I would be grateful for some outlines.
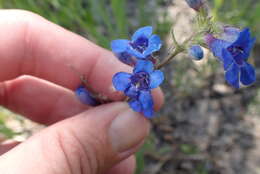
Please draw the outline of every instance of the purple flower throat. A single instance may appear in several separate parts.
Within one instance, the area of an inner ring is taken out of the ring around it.
[[[238,65],[243,65],[244,59],[240,55],[244,53],[244,51],[242,47],[240,46],[231,46],[226,49],[232,54],[232,55],[235,61]]]
[[[136,50],[141,53],[143,53],[146,49],[148,46],[148,40],[149,42],[148,38],[144,37],[139,37],[138,39],[133,42],[130,43],[131,46]]]
[[[137,72],[139,73],[135,73],[131,78],[131,81],[132,83],[137,89],[142,90],[147,90],[151,89],[149,87],[150,82],[149,75],[147,72]]]

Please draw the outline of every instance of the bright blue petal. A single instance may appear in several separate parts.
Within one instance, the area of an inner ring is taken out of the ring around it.
[[[249,29],[247,28],[244,29],[244,30],[239,33],[239,37],[237,39],[232,45],[232,46],[241,48],[243,51],[238,55],[238,59],[242,59],[247,60],[250,54],[251,50],[253,47],[255,42],[255,38],[251,38],[251,34]]]
[[[153,63],[151,61],[145,60],[138,60],[136,64],[134,69],[134,73],[143,72],[151,73],[153,70]]]
[[[146,56],[135,49],[131,47],[129,47],[129,49],[127,51],[128,53],[137,58],[141,59],[145,59],[146,57]]]
[[[139,101],[140,101],[142,105],[143,113],[146,117],[151,118],[153,114],[153,107],[154,105],[152,96],[150,91],[141,91],[139,97]]]
[[[125,91],[125,95],[133,99],[136,99],[138,96],[139,92],[137,88],[133,85],[132,85],[126,90]]]
[[[234,63],[233,63],[226,72],[225,74],[225,78],[228,83],[229,84],[234,87],[237,88],[239,88],[239,67]]]
[[[100,104],[91,94],[84,86],[81,86],[75,90],[75,93],[78,99],[84,104],[86,104],[92,106],[96,106]]]
[[[251,51],[256,41],[256,38],[251,38],[248,44],[244,46],[243,59],[246,60],[249,58],[250,54]]]
[[[139,100],[141,103],[143,108],[152,108],[153,106],[153,99],[150,91],[140,91]]]
[[[212,41],[210,45],[210,48],[213,53],[215,57],[219,58],[220,61],[224,61],[223,60],[222,50],[228,47],[231,43],[228,42],[223,40],[217,39],[213,41]]]
[[[164,75],[162,71],[158,70],[156,70],[150,74],[150,87],[151,89],[156,88],[162,83],[164,79]]]
[[[131,41],[134,41],[138,39],[140,37],[145,37],[147,38],[151,36],[153,29],[151,26],[147,26],[145,27],[139,28],[133,35],[131,39],[133,40]]]
[[[256,81],[256,77],[255,70],[253,66],[247,63],[245,63],[245,65],[241,67],[241,69],[240,80],[243,85],[249,85]]]
[[[241,46],[245,45],[249,43],[251,38],[251,34],[249,28],[246,28],[244,29],[240,32],[238,37],[237,40],[232,44],[237,45],[241,45]]]
[[[113,84],[116,90],[121,91],[125,91],[130,85],[131,79],[130,81],[131,74],[123,72],[118,72],[120,73],[117,73],[113,76],[112,81]]]
[[[149,119],[153,118],[154,114],[154,110],[151,108],[147,108],[142,111],[144,112],[142,112],[145,117]]]
[[[111,43],[111,48],[114,53],[118,53],[125,52],[127,50],[129,43],[129,41],[127,40],[120,39],[118,40],[113,40]]]
[[[239,36],[236,41],[232,44],[233,46],[242,48],[243,51],[239,54],[239,59],[243,59],[245,60],[249,57],[250,53],[251,50],[254,44],[254,39],[251,38],[251,34],[249,29],[247,28],[245,29],[239,33]]]
[[[199,45],[194,45],[190,47],[188,51],[190,56],[193,56],[191,57],[195,60],[201,60],[203,58],[204,54],[203,50],[202,49]]]
[[[157,35],[152,35],[149,39],[148,46],[146,50],[144,51],[144,55],[147,56],[153,53],[154,52],[159,51],[162,45],[162,43],[160,37]]]
[[[141,103],[137,100],[130,100],[128,103],[131,108],[136,112],[141,112],[142,111],[142,107]]]
[[[223,49],[222,51],[223,63],[225,72],[226,71],[234,61],[233,57],[227,49]]]
[[[235,27],[227,26],[228,27],[224,27],[224,31],[221,36],[221,40],[222,39],[229,42],[235,42],[237,39],[241,30],[240,29]]]

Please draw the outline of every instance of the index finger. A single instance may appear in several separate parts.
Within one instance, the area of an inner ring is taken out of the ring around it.
[[[0,37],[2,41],[0,44],[0,55],[1,59],[0,68],[0,81],[8,80],[24,74],[32,75],[52,82],[70,89],[75,89],[80,83],[80,79],[70,67],[72,67],[80,73],[85,75],[90,86],[94,91],[102,94],[112,99],[118,99],[122,95],[115,91],[112,85],[112,77],[116,72],[125,71],[131,71],[130,67],[119,62],[110,51],[104,49],[92,43],[80,36],[66,30],[52,23],[37,15],[28,12],[17,10],[0,10],[0,24],[1,28]],[[157,100],[162,101],[162,94],[157,92]]]

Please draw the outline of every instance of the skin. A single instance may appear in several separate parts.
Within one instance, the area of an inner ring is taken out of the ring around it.
[[[133,155],[138,149],[149,132],[149,122],[143,116],[135,117],[143,125],[135,128],[138,139],[134,144],[126,144],[123,152],[118,152],[114,150],[113,142],[108,141],[109,124],[123,111],[129,109],[126,103],[120,102],[124,97],[113,89],[111,82],[112,77],[116,72],[123,71],[131,72],[131,68],[119,62],[110,51],[104,49],[79,36],[56,25],[33,13],[19,10],[0,10],[0,39],[0,104],[5,107],[32,120],[47,126],[48,127],[33,136],[26,141],[21,143],[11,141],[0,144],[0,171],[4,174],[25,174],[29,173],[46,174],[121,174],[133,174],[135,167],[135,159]],[[80,83],[80,78],[72,71],[71,67],[86,76],[90,89],[107,97],[115,102],[93,108],[82,104],[77,100],[73,92]],[[163,102],[163,95],[159,88],[153,91],[156,110],[160,108]],[[129,139],[134,127],[125,123],[124,127],[129,128]]]

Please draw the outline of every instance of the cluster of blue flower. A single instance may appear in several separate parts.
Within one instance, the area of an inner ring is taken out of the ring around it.
[[[241,86],[240,84],[246,85],[250,85],[256,81],[256,77],[254,67],[247,62],[250,55],[250,53],[254,45],[256,39],[252,37],[249,29],[248,28],[241,30],[238,28],[227,26],[222,27],[222,32],[218,33],[219,37],[215,37],[212,33],[205,33],[205,41],[213,55],[219,59],[223,64],[225,72],[225,78],[228,83],[235,88],[239,88]],[[205,2],[202,0],[186,0],[187,4],[192,8],[198,12],[205,9]],[[194,47],[194,46],[190,48],[189,52],[194,58],[200,59],[203,57],[203,53],[202,49],[198,46]]]
[[[150,26],[139,28],[132,36],[131,40],[120,39],[111,41],[111,49],[120,61],[133,67],[133,73],[123,72],[118,72],[113,77],[112,82],[116,90],[123,92],[128,98],[129,105],[134,111],[139,112],[148,118],[152,118],[154,114],[154,103],[151,90],[158,87],[163,82],[164,78],[163,72],[158,69],[169,62],[169,60],[181,52],[186,51],[189,53],[194,60],[201,60],[204,55],[203,51],[200,45],[197,44],[193,45],[188,42],[180,46],[174,38],[173,38],[176,48],[174,53],[170,53],[170,57],[158,65],[157,60],[153,57],[153,53],[160,50],[162,43],[159,36],[152,34],[154,29]],[[210,31],[203,31],[204,42],[203,46],[209,49],[218,60],[223,64],[225,73],[225,78],[228,83],[235,88],[239,88],[241,85],[250,85],[255,82],[256,78],[255,71],[252,65],[247,62],[251,51],[255,42],[255,38],[252,37],[249,29],[248,28],[241,30],[234,27],[227,26],[222,27],[222,31],[217,33]],[[101,103],[99,99],[91,94],[86,88],[85,86],[81,86],[76,90],[76,94],[81,102],[90,105],[95,106]],[[186,0],[189,6],[198,12],[204,10],[204,0]],[[204,18],[208,20],[211,18]]]
[[[247,62],[256,39],[252,37],[249,29],[248,28],[241,30],[238,28],[227,26],[225,26],[219,37],[215,37],[214,35],[209,33],[205,35],[205,42],[210,50],[213,54],[223,65],[225,73],[225,78],[228,83],[235,88],[240,88],[241,84],[246,86],[250,85],[256,81],[255,71],[252,65]],[[196,60],[201,60],[203,57],[203,51],[199,45],[194,45],[189,48],[189,54]]]
[[[158,70],[153,71],[153,63],[156,62],[152,56],[152,53],[159,50],[161,46],[160,38],[156,35],[152,35],[152,27],[142,27],[134,33],[131,41],[127,40],[114,40],[111,44],[112,50],[119,59],[121,61],[129,65],[134,66],[133,74],[122,72],[117,73],[113,78],[113,83],[117,91],[123,91],[130,99],[129,104],[133,110],[143,113],[147,117],[152,117],[153,113],[153,101],[151,95],[151,89],[158,87],[164,79],[163,73]],[[234,27],[223,27],[223,31],[217,34],[218,37],[214,36],[216,33],[204,32],[205,42],[212,53],[216,57],[223,63],[225,74],[225,78],[228,83],[235,88],[239,88],[241,84],[246,85],[250,85],[255,82],[256,79],[254,67],[247,62],[252,48],[256,39],[251,37],[250,29],[245,29],[241,30]],[[204,55],[203,51],[200,45],[192,45],[188,47],[188,52],[194,60],[201,60]],[[203,8],[204,2],[201,0],[186,0],[190,7],[199,12]]]
[[[149,118],[153,116],[154,109],[153,108],[154,102],[151,94],[151,90],[158,87],[162,83],[164,79],[164,75],[162,71],[158,70],[154,70],[154,59],[152,54],[160,49],[162,44],[159,36],[152,34],[152,26],[147,26],[142,28],[141,28],[134,33],[130,41],[121,39],[112,41],[111,46],[112,50],[123,63],[134,66],[133,73],[121,72],[115,74],[112,80],[114,86],[118,91],[122,91],[129,99],[128,103],[133,110],[141,113],[145,116]]]

